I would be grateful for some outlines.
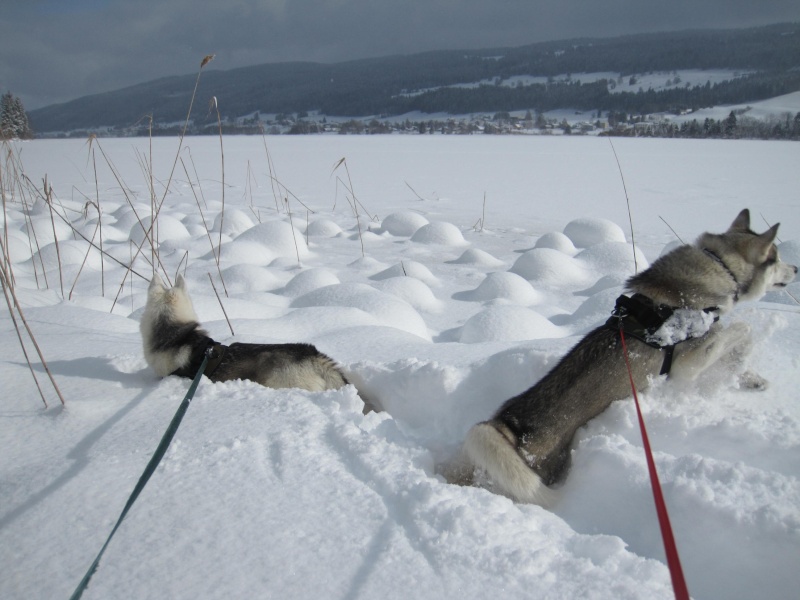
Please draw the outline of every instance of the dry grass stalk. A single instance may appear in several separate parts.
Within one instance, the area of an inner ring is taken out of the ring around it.
[[[635,273],[638,273],[638,262],[636,254],[636,247],[630,201],[624,176],[617,154],[610,136],[608,138],[607,138],[610,144],[618,167],[622,182],[624,192],[626,200],[630,226],[631,236],[631,242],[633,250],[633,257]]]
[[[408,182],[404,182],[406,185],[414,194],[420,201],[425,201],[425,199],[420,196]]]
[[[207,273],[209,279],[211,283],[213,290],[222,310],[227,323],[231,332],[231,335],[234,336],[234,331],[231,324],[226,311],[225,312],[224,306],[218,293],[210,273]]]
[[[276,188],[277,178],[275,174],[275,170],[271,155],[266,142],[266,135],[263,126],[263,124],[259,123],[259,127],[261,131],[262,139],[267,159],[267,163],[269,172],[269,178],[274,199],[276,212],[280,213],[279,203],[280,191]]]
[[[675,236],[682,244],[686,244],[685,243],[679,235],[665,219],[659,215],[659,219],[661,219]]]
[[[216,257],[216,253],[210,231],[207,222],[196,193],[194,193],[194,187],[183,159],[181,159],[182,166],[192,189],[193,193],[201,218],[210,246],[212,252]],[[226,297],[229,296],[220,266],[219,261],[216,261],[216,264],[219,276],[221,280]]]
[[[60,400],[62,405],[65,405],[65,401],[50,370],[32,331],[28,324],[15,293],[14,287],[9,285],[12,279],[10,275],[11,263],[3,261],[0,265],[0,282],[2,282],[4,294],[10,293],[11,301],[6,294],[7,304],[12,315],[15,308],[24,326],[55,391]],[[7,256],[5,245],[3,243],[2,248],[2,255]],[[11,300],[13,300],[13,309],[12,304]]]
[[[484,191],[483,201],[482,216],[476,223],[473,227],[474,231],[482,232],[484,228],[485,220],[486,197],[486,193]]]
[[[103,242],[102,219],[102,214],[100,202],[99,187],[97,175],[96,158],[93,147],[91,149],[96,197],[96,202],[95,206],[98,214],[99,236],[100,255],[101,263],[101,295],[105,297],[105,284],[104,263]]]
[[[10,297],[7,288],[5,270],[0,270],[0,286],[2,287],[7,306],[24,356],[30,371],[45,408],[49,408],[43,391],[37,377],[24,343],[20,328],[15,315]],[[5,255],[5,246],[2,253]]]
[[[220,216],[220,221],[219,242],[216,255],[216,260],[218,268],[220,263],[221,257],[222,240],[225,204],[225,166],[223,140],[223,134],[222,130],[221,117],[216,96],[214,96],[212,100],[213,106],[216,110],[218,122],[221,159],[221,169],[222,173],[221,186],[221,200],[222,204]]]
[[[64,291],[63,274],[60,251],[53,213],[54,211],[52,201],[52,186],[48,185],[47,176],[45,176],[43,184],[44,184],[44,191],[45,197],[50,213],[50,217],[52,226],[58,264],[59,274],[59,279],[62,299],[65,298]]]
[[[350,194],[349,198],[346,193],[345,196],[355,216],[361,249],[362,257],[365,257],[365,250],[359,212],[357,207],[361,206],[369,217],[374,221],[376,216],[371,216],[364,206],[358,200],[354,192],[351,178],[346,160],[346,158],[342,158],[333,166],[332,174],[343,165],[349,182],[345,183],[341,178],[337,176],[337,183],[340,183]]]

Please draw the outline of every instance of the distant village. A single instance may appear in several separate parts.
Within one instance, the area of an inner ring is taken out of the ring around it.
[[[590,119],[583,113],[555,118],[534,111],[504,112],[458,116],[437,116],[345,118],[324,116],[314,113],[279,114],[266,116],[258,113],[249,116],[200,124],[190,121],[185,134],[192,135],[302,135],[327,134],[354,135],[387,134],[426,135],[598,135],[632,137],[721,138],[740,139],[783,139],[800,140],[800,112],[762,119],[747,116],[748,108],[731,111],[725,119],[691,119],[689,115],[629,115],[625,113],[594,113]],[[74,131],[46,136],[51,137],[85,137],[95,135],[104,137],[169,136],[183,134],[184,123],[148,124],[141,122],[132,127]]]

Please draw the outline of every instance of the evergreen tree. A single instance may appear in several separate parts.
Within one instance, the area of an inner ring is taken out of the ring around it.
[[[32,133],[29,126],[27,115],[21,101],[18,97],[14,97],[10,92],[6,92],[0,99],[0,138],[7,139],[28,139],[32,137]]]
[[[737,125],[737,118],[734,111],[731,111],[728,117],[724,122],[724,132],[726,137],[734,137],[736,133]]]

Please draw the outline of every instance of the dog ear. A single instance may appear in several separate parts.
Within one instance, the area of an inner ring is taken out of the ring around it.
[[[736,231],[748,231],[750,228],[750,214],[749,209],[743,209],[736,218],[731,225],[728,230],[729,232]]]
[[[180,273],[177,277],[175,287],[184,290],[187,288],[185,280],[181,274]]]
[[[774,242],[777,237],[777,234],[780,223],[777,223],[768,230],[759,236],[759,238],[765,246],[771,246]]]
[[[152,291],[156,289],[165,289],[163,281],[157,273],[154,273],[149,285],[148,291]]]
[[[751,247],[755,252],[756,254],[754,258],[759,262],[763,262],[767,260],[772,249],[774,241],[776,238],[779,225],[778,223],[765,232],[755,237],[752,243]]]

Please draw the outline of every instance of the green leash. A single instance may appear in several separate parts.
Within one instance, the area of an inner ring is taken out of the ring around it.
[[[89,582],[99,565],[100,560],[111,540],[132,506],[147,483],[165,454],[190,404],[208,362],[210,347],[206,352],[201,365],[187,393],[162,438],[158,446],[130,496],[117,522],[100,551],[69,600],[78,600],[88,586]]]

